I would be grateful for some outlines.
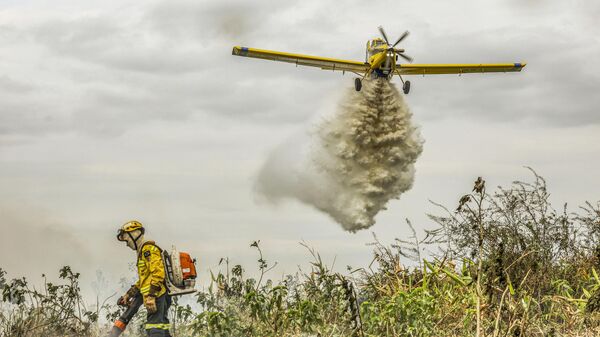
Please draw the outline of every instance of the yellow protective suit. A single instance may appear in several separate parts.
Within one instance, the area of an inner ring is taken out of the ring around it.
[[[156,245],[154,241],[147,241],[143,243],[138,252],[137,266],[139,278],[135,285],[140,291],[144,299],[149,295],[156,297],[163,295],[166,291],[165,282],[165,269],[161,254],[162,250]]]

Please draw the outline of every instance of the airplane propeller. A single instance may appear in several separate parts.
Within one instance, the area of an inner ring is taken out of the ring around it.
[[[389,42],[386,34],[382,26],[380,26],[378,27],[379,31],[384,39],[387,45],[388,44],[389,46]]]
[[[394,47],[403,40],[409,35],[409,31],[405,31],[397,40],[392,46],[393,47]]]
[[[404,53],[404,49],[400,49],[396,48],[395,47],[409,35],[409,31],[405,31],[396,41],[392,46],[388,48],[388,51],[393,51],[396,53],[401,57],[411,63],[412,63],[413,59],[413,58],[405,54]],[[379,26],[378,29],[387,45],[390,46],[390,44],[386,34],[382,26]]]

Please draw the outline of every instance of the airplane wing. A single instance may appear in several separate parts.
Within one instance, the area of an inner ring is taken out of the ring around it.
[[[360,73],[366,73],[370,68],[369,64],[358,61],[354,61],[312,56],[267,50],[235,46],[232,51],[232,55],[248,57],[291,63],[298,65],[316,67],[326,70],[339,71],[346,71]]]
[[[452,74],[475,73],[500,72],[520,72],[522,68],[527,65],[524,63],[504,63],[500,64],[400,64],[396,65],[396,73],[399,75],[418,75],[441,74]]]

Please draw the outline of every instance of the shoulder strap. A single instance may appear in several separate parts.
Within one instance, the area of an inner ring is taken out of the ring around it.
[[[141,247],[139,251],[138,258],[141,258],[141,256],[143,249],[146,245],[151,245],[157,248],[162,255],[163,250],[155,243],[155,241],[150,240],[145,242],[144,242]]]

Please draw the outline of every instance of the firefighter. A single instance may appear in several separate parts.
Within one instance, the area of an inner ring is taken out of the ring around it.
[[[145,325],[145,329],[149,337],[171,337],[169,330],[170,326],[168,318],[168,310],[171,304],[171,298],[166,291],[165,280],[165,270],[162,258],[162,249],[158,247],[154,241],[145,240],[144,236],[145,230],[143,226],[140,222],[134,220],[126,223],[119,229],[117,236],[118,241],[126,242],[127,246],[137,252],[137,260],[138,280],[118,301],[118,305],[128,306],[133,303],[135,299],[141,296],[145,307],[147,310],[147,321]],[[125,330],[126,321],[120,330]],[[132,316],[138,310],[134,310]]]

